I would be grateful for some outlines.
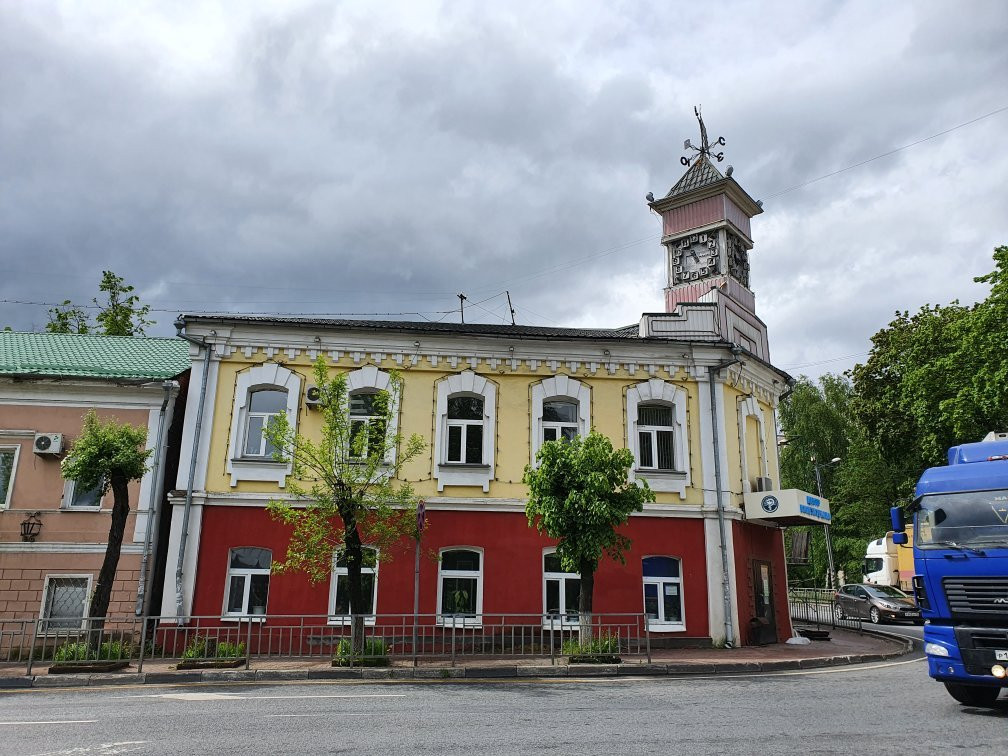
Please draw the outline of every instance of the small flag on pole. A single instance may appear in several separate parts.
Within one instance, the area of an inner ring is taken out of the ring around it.
[[[425,525],[425,501],[421,499],[418,503],[417,508],[417,529],[418,537],[422,535]]]

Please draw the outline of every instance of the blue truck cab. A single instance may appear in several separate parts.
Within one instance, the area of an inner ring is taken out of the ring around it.
[[[914,503],[907,509],[913,516],[914,594],[925,621],[924,640],[930,676],[944,683],[948,691],[958,702],[973,706],[993,706],[1001,690],[1008,687],[1008,479],[1008,433],[991,433],[982,441],[953,447],[948,450],[948,465],[926,469],[917,484]],[[895,506],[891,511],[894,531],[903,540],[904,509]]]

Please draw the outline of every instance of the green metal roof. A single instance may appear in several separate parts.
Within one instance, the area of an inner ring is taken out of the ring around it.
[[[0,332],[0,374],[37,375],[41,376],[155,380],[175,377],[190,367],[189,346],[185,340],[175,338],[131,337],[65,334],[10,332]]]

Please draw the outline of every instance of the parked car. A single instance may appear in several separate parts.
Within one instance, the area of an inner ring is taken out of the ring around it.
[[[921,622],[921,614],[912,597],[895,587],[869,584],[849,584],[841,587],[835,594],[834,603],[837,618],[861,618],[870,620],[874,624],[884,621],[911,621],[917,623]]]

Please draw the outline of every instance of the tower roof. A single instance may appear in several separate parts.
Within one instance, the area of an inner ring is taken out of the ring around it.
[[[725,178],[721,173],[710,161],[705,155],[701,155],[689,168],[669,191],[665,198],[672,198],[721,181]]]

